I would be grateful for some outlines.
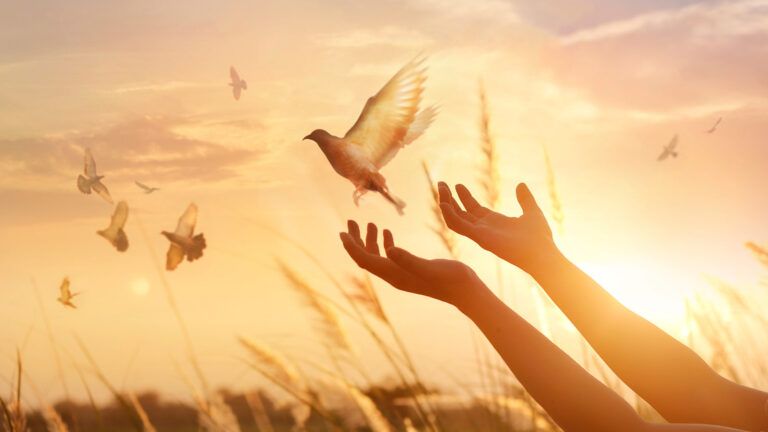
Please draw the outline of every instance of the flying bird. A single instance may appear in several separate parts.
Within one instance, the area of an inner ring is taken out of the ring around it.
[[[111,204],[114,203],[107,188],[101,181],[104,177],[103,175],[98,175],[96,169],[96,165],[90,149],[86,147],[84,155],[84,175],[78,175],[77,182],[78,189],[85,194],[91,194],[91,191],[95,191],[99,195],[105,200]]]
[[[678,136],[679,135],[675,134],[669,143],[664,147],[662,152],[656,161],[662,161],[666,159],[671,156],[675,158],[678,156],[677,148],[678,140]]]
[[[247,84],[245,80],[241,79],[235,68],[231,66],[230,69],[230,74],[231,82],[228,84],[232,87],[234,99],[239,100],[242,90],[247,90]]]
[[[722,121],[722,117],[720,117],[710,129],[705,132],[709,134],[710,134],[714,133],[721,122]]]
[[[72,293],[70,290],[70,282],[68,277],[64,277],[59,288],[60,294],[57,300],[65,306],[71,307],[76,309],[76,306],[70,301],[80,293]]]
[[[170,246],[167,253],[166,269],[170,271],[174,270],[183,260],[185,256],[191,262],[202,257],[206,244],[204,236],[202,233],[194,235],[194,231],[196,223],[198,210],[197,206],[192,202],[183,214],[179,219],[175,232],[162,231],[161,233],[170,241]]]
[[[390,193],[383,175],[379,172],[397,153],[401,148],[411,143],[424,133],[437,114],[437,107],[432,106],[420,111],[419,107],[425,87],[426,71],[423,58],[416,58],[403,67],[372,97],[368,99],[357,121],[343,137],[337,137],[322,129],[317,129],[303,138],[315,141],[337,173],[351,181],[355,187],[353,194],[353,202],[357,205],[361,196],[368,191],[378,192],[387,200],[395,206],[399,214],[403,215],[404,202]]]
[[[145,194],[150,194],[154,192],[159,190],[159,188],[155,187],[151,187],[144,184],[138,181],[135,181],[135,184],[145,192]]]
[[[128,239],[123,229],[128,217],[129,209],[127,203],[124,201],[119,201],[112,215],[110,225],[103,230],[97,231],[97,234],[105,238],[120,252],[126,251],[129,245]]]

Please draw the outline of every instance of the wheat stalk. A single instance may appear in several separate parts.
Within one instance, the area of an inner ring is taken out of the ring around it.
[[[479,86],[479,96],[481,112],[480,119],[481,145],[481,150],[484,157],[484,168],[482,171],[483,175],[480,180],[481,184],[486,196],[486,200],[490,208],[495,209],[498,204],[500,193],[500,177],[498,167],[498,155],[496,143],[490,130],[490,110],[484,85],[481,79]]]
[[[454,232],[448,228],[443,218],[441,210],[439,206],[439,195],[437,187],[432,177],[426,161],[422,161],[422,168],[431,191],[433,199],[431,208],[436,224],[430,228],[438,237],[445,248],[453,258],[458,258],[457,243]]]

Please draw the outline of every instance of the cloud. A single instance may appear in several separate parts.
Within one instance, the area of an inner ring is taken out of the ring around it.
[[[0,168],[6,182],[0,182],[0,187],[19,187],[25,182],[31,187],[56,179],[75,176],[82,168],[82,151],[86,146],[92,149],[100,172],[112,179],[150,178],[154,181],[217,181],[239,176],[238,168],[262,153],[263,149],[248,149],[232,147],[185,135],[176,130],[189,125],[190,120],[167,117],[151,117],[147,116],[123,121],[105,128],[93,131],[77,131],[24,139],[0,140]]]
[[[413,30],[408,30],[392,26],[388,26],[373,30],[360,29],[347,32],[330,34],[319,37],[317,43],[328,48],[366,48],[374,46],[392,46],[404,48],[423,48],[433,43],[431,39],[417,31]]]
[[[766,31],[768,27],[768,20],[758,12],[764,12],[768,4],[767,0],[744,0],[738,1],[721,2],[715,5],[705,4],[697,4],[675,9],[660,10],[635,16],[630,18],[610,22],[569,34],[560,39],[564,45],[596,41],[624,36],[644,31],[650,31],[674,24],[694,26],[688,29],[693,33],[700,35],[735,35]]]
[[[631,110],[641,118],[673,117],[675,112],[700,112],[704,115],[715,115],[708,107],[733,107],[737,110],[755,105],[756,95],[764,92],[768,64],[765,47],[768,43],[768,0],[743,0],[701,4],[641,14],[632,18],[615,21],[559,38],[549,58],[557,81],[580,91],[600,106]]]

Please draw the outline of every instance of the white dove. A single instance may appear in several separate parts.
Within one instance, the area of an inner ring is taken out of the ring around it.
[[[407,64],[390,79],[377,94],[368,99],[357,121],[343,137],[336,137],[324,130],[317,129],[305,137],[316,142],[336,172],[349,180],[354,184],[353,200],[357,206],[360,197],[368,191],[378,192],[394,205],[401,216],[406,204],[400,199],[390,194],[384,177],[379,172],[397,153],[400,149],[420,137],[437,115],[437,108],[433,105],[419,112],[419,108],[426,78],[426,68],[422,66],[424,59],[416,58]]]
[[[97,231],[97,234],[105,238],[120,252],[124,252],[128,248],[129,244],[128,239],[123,229],[128,217],[129,209],[127,203],[124,201],[119,201],[112,215],[110,225],[103,230]]]
[[[95,191],[99,195],[105,200],[111,204],[114,203],[107,188],[100,180],[105,177],[97,174],[95,161],[89,148],[86,148],[84,155],[84,175],[78,175],[77,182],[78,189],[85,194],[91,194],[91,191]]]
[[[72,293],[70,290],[70,282],[67,276],[62,281],[59,290],[60,294],[57,300],[64,305],[73,308],[77,307],[70,301],[80,293]]]
[[[190,262],[200,258],[203,254],[203,250],[206,246],[206,241],[202,233],[193,236],[197,218],[198,208],[194,203],[191,203],[183,214],[179,219],[175,232],[162,231],[162,233],[171,243],[167,253],[166,269],[170,271],[174,270],[183,260],[185,256]]]
[[[231,81],[229,84],[233,90],[233,95],[235,100],[239,100],[242,90],[247,90],[247,84],[245,80],[241,79],[235,68],[231,66],[230,69],[230,75]]]
[[[678,136],[676,133],[671,140],[663,149],[662,153],[660,155],[657,159],[657,161],[662,161],[666,159],[671,156],[675,158],[678,156],[677,148],[678,140]]]
[[[138,181],[135,181],[135,184],[142,189],[145,193],[146,194],[150,194],[154,192],[159,190],[159,188],[155,187],[151,187],[144,184]]]

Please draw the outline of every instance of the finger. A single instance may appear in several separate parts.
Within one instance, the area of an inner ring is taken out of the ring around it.
[[[444,182],[440,182],[439,186],[439,193],[443,194],[441,196],[440,203],[444,203],[448,204],[452,206],[457,215],[473,223],[477,218],[476,216],[472,215],[465,211],[454,197],[449,188]],[[443,192],[440,192],[441,188]]]
[[[393,236],[390,230],[386,229],[383,232],[383,243],[385,251],[389,250],[390,248],[394,247],[394,241]]]
[[[365,245],[364,244],[361,238],[360,231],[358,224],[353,220],[348,220],[347,225],[348,223],[348,232],[352,240],[361,246]]]
[[[519,183],[516,189],[516,193],[517,199],[522,209],[524,214],[531,213],[542,213],[542,212],[530,190],[525,183]]]
[[[409,290],[409,280],[410,276],[392,261],[389,259],[367,253],[357,242],[353,240],[349,234],[342,232],[340,238],[346,251],[359,267],[366,270],[389,283],[397,288],[402,289]]]
[[[463,218],[457,214],[455,209],[451,205],[441,202],[440,207],[445,223],[449,228],[458,233],[469,237],[473,229],[473,224],[469,221]]]
[[[475,198],[472,195],[468,188],[462,184],[457,184],[455,187],[457,193],[465,209],[471,214],[477,217],[482,217],[486,215],[490,210],[483,206],[479,204]]]
[[[367,226],[367,231],[365,245],[365,249],[370,253],[375,255],[379,255],[379,247],[377,243],[377,226],[370,222]]]
[[[429,260],[416,256],[405,250],[397,247],[393,247],[387,250],[389,258],[396,264],[408,272],[420,277],[427,278],[431,278],[431,270],[432,266]]]

